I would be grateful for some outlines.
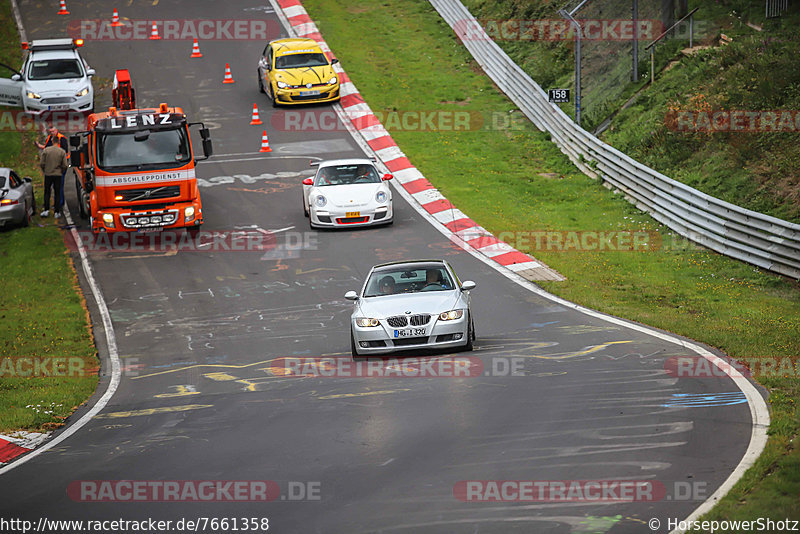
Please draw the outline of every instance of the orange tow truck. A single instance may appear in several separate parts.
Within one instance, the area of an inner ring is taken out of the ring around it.
[[[189,123],[181,108],[161,103],[158,108],[136,108],[135,94],[128,70],[118,70],[115,75],[112,92],[113,106],[106,112],[90,114],[87,119],[87,130],[70,137],[71,161],[74,171],[81,218],[90,217],[92,232],[155,232],[167,229],[186,228],[195,232],[203,222],[202,206],[195,173],[196,163],[212,156],[212,146],[209,132],[202,122]],[[194,158],[189,127],[199,125],[204,157]]]

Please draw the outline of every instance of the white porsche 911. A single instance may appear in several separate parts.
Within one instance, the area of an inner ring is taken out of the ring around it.
[[[312,228],[354,226],[364,226],[393,223],[392,192],[387,181],[394,177],[390,174],[380,175],[370,159],[341,159],[314,163],[318,167],[315,177],[303,179],[303,208]]]

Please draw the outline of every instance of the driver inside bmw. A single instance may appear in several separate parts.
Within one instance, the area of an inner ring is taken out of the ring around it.
[[[442,278],[441,273],[438,269],[428,269],[426,272],[426,286],[431,285],[438,285],[443,286]]]
[[[393,276],[385,276],[380,280],[379,285],[379,290],[381,294],[386,295],[390,295],[395,293],[395,282]]]

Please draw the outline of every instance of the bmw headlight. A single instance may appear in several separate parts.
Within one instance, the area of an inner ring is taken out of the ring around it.
[[[337,83],[338,81],[337,77],[335,76],[334,76],[327,82],[329,85],[333,85]]]
[[[378,319],[372,318],[356,318],[356,325],[360,327],[376,327],[380,325]]]
[[[76,97],[80,97],[85,96],[89,93],[89,87],[85,87],[80,91],[75,94]]]
[[[284,89],[289,87],[289,83],[288,85],[287,83],[280,81],[277,82],[277,87],[281,89]]]
[[[439,320],[443,321],[454,320],[462,318],[463,314],[463,310],[457,309],[458,310],[453,310],[446,312],[442,312],[439,316]]]
[[[323,207],[326,205],[327,201],[325,197],[321,195],[318,195],[315,200],[315,205],[318,207]]]
[[[387,201],[388,197],[385,191],[378,191],[376,194],[376,201],[379,203],[384,203]]]
[[[41,99],[41,97],[40,95],[36,93],[31,91],[27,91],[27,97],[31,99]]]

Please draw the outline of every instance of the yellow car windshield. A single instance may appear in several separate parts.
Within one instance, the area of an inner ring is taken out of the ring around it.
[[[289,69],[321,66],[328,65],[328,61],[323,53],[299,53],[297,54],[288,54],[277,57],[275,61],[275,69]]]

